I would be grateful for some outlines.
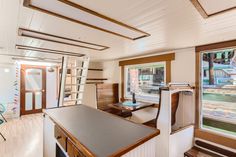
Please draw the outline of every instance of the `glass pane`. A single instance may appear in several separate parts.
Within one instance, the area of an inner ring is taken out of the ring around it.
[[[208,129],[236,136],[236,55],[234,50],[230,50],[226,49],[228,50],[224,50],[217,52],[208,52],[202,54],[202,85],[202,94],[201,98],[202,110],[202,127]]]
[[[42,92],[36,92],[35,95],[35,109],[42,109]]]
[[[33,100],[32,102],[33,98],[33,94],[31,92],[27,92],[26,94],[25,92],[25,110],[28,111],[33,109]]]
[[[25,89],[28,90],[42,90],[42,70],[40,69],[26,69],[25,82]]]
[[[160,97],[158,96],[159,92],[159,87],[164,85],[165,83],[165,63],[157,63],[153,64],[144,64],[140,65],[130,66],[126,69],[127,80],[126,83],[126,96],[129,96],[131,92],[132,93],[136,93],[136,97],[139,98],[148,99],[150,100],[152,98],[156,99],[153,101],[158,101],[157,97]]]

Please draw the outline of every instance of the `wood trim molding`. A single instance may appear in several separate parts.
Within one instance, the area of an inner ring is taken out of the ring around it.
[[[209,141],[215,143],[231,148],[236,149],[236,140],[234,139],[223,136],[221,136],[217,134],[207,131],[206,131],[199,129],[195,129],[195,137]]]
[[[53,54],[64,55],[68,55],[78,57],[82,57],[86,55],[82,54],[73,52],[65,51],[57,50],[45,48],[36,47],[23,45],[16,45],[16,49],[23,50],[33,51],[47,53]]]
[[[208,15],[202,6],[199,2],[198,0],[190,0],[194,6],[201,15],[203,18],[208,18]]]
[[[125,91],[124,93],[125,87],[124,86],[125,74],[124,76],[125,71],[124,66],[121,66],[121,101],[124,101],[125,99]]]
[[[195,118],[195,127],[198,128],[200,127],[200,107],[201,107],[199,102],[200,100],[200,92],[199,94],[200,88],[200,78],[201,74],[200,71],[201,73],[200,68],[200,59],[201,53],[199,52],[197,52],[195,56],[196,64],[195,63],[196,67],[195,72],[196,70],[195,78],[196,82],[195,80],[195,91],[196,89],[195,96],[195,109],[196,113]],[[200,77],[199,75],[200,73]]]
[[[23,28],[19,28],[18,32],[19,36],[32,38],[35,39],[47,41],[56,43],[63,44],[67,45],[74,46],[78,47],[83,48],[94,50],[102,51],[108,49],[109,47],[97,44],[92,43],[79,40],[68,38],[47,33],[37,31]],[[49,38],[39,37],[31,35],[26,34],[23,32],[28,32],[37,34],[46,36],[55,38],[65,40],[71,41],[69,42],[62,41],[50,39]],[[101,47],[99,48],[95,48],[87,46],[83,46],[78,44],[69,43],[71,42],[75,42],[89,45],[94,46]]]
[[[171,82],[171,61],[166,61],[166,82],[167,84]]]
[[[159,55],[154,56],[146,57],[139,58],[127,60],[123,60],[119,62],[119,66],[133,65],[138,64],[142,64],[155,62],[170,61],[175,60],[175,53],[171,53],[167,54]]]
[[[217,15],[230,11],[234,9],[236,9],[236,5],[235,7],[233,7],[220,11],[217,12],[212,14],[207,14],[206,10],[204,8],[198,0],[190,0],[194,6],[204,19],[205,18],[206,18]]]
[[[150,34],[133,27],[121,22],[109,17],[97,12],[82,6],[79,4],[72,2],[68,0],[57,0],[65,4],[83,11],[95,16],[116,24],[131,30],[141,33],[145,35],[136,38],[132,38],[127,36],[128,35],[123,35],[119,33],[113,32],[109,30],[87,23],[77,20],[61,15],[48,10],[43,9],[33,5],[31,3],[32,0],[24,0],[23,5],[26,7],[39,11],[43,12],[47,14],[51,15],[68,20],[76,23],[84,25],[88,27],[102,31],[108,33],[118,36],[128,39],[133,40],[137,40],[146,37],[150,36]]]
[[[232,40],[230,41],[226,41],[217,43],[209,44],[210,45],[197,46],[195,52],[196,50],[196,67],[195,72],[196,70],[195,79],[195,85],[196,89],[195,100],[196,107],[195,105],[196,110],[195,121],[195,137],[197,137],[206,140],[222,145],[235,149],[236,149],[236,140],[208,131],[201,129],[201,119],[200,113],[201,115],[200,108],[201,108],[200,97],[201,81],[200,79],[202,74],[201,73],[201,62],[200,64],[201,58],[201,53],[205,51],[209,51],[222,49],[225,48],[236,47],[236,40]]]
[[[200,52],[204,51],[213,50],[227,48],[232,47],[236,47],[236,40],[229,40],[231,41],[226,41],[215,43],[213,43],[205,45],[197,46],[196,48],[196,52]]]

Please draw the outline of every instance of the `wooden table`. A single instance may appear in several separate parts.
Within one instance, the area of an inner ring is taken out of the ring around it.
[[[136,104],[138,104],[133,106],[127,105],[125,105],[126,102],[130,102],[131,101],[126,101],[124,102],[123,102],[112,104],[107,105],[109,106],[109,107],[117,109],[123,111],[128,111],[132,112],[142,109],[149,107],[152,107],[156,105],[152,103],[150,103],[138,101],[137,102]]]

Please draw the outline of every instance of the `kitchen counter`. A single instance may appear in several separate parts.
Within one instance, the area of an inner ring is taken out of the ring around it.
[[[99,110],[88,107],[84,105],[77,105],[75,106],[65,107],[45,110],[44,112],[59,128],[63,130],[68,137],[74,142],[75,147],[84,149],[92,156],[102,157],[113,156],[121,156],[132,150],[155,137],[160,134],[160,131],[156,129],[144,126],[144,125],[133,123],[124,119],[112,115]]]

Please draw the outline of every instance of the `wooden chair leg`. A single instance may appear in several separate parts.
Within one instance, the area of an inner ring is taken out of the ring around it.
[[[1,131],[0,133],[1,137],[5,140],[3,141],[6,141],[6,138],[2,135]]]

